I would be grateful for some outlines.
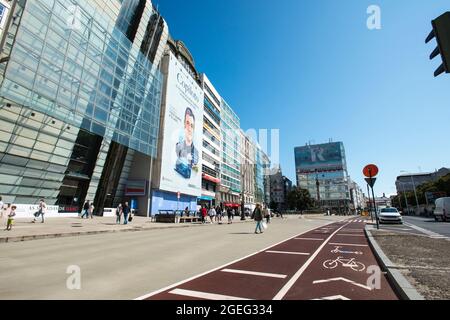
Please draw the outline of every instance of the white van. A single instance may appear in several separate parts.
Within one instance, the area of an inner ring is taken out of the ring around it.
[[[440,221],[445,221],[450,220],[450,197],[443,197],[445,198],[440,198],[436,199],[435,204],[435,208],[434,213],[435,219],[437,222],[440,218],[442,220]]]

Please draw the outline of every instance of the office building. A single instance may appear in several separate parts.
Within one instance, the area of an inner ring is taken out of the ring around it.
[[[202,190],[201,195],[198,199],[199,205],[214,206],[219,204],[220,173],[221,155],[222,151],[221,138],[221,98],[218,92],[205,74],[202,74],[202,86],[204,93],[204,97],[203,132],[203,136],[202,155],[203,159],[202,168]]]
[[[220,188],[220,202],[226,207],[232,207],[236,209],[241,206],[241,159],[240,152],[241,148],[240,127],[240,119],[226,101],[222,97],[221,104],[221,127],[222,149],[221,175]]]
[[[240,130],[241,144],[241,181],[242,191],[241,195],[242,199],[241,200],[244,205],[244,207],[252,211],[255,207],[256,174],[256,146],[253,140],[242,130]]]
[[[202,175],[204,135],[204,107],[205,101],[201,78],[195,67],[194,59],[188,49],[182,41],[174,40],[170,37],[161,64],[161,70],[164,80],[161,104],[161,112],[158,147],[158,155],[153,169],[151,214],[155,215],[165,211],[175,211],[187,208],[191,211],[197,211],[197,200],[202,194]]]
[[[405,192],[413,192],[415,188],[424,183],[437,181],[440,178],[450,173],[450,168],[442,168],[434,172],[418,173],[411,173],[399,175],[396,179],[395,185],[396,183],[397,194],[401,194]]]
[[[144,214],[149,210],[149,185],[151,160],[156,157],[159,126],[162,77],[158,68],[168,36],[168,27],[149,0],[118,0],[102,1],[98,0],[11,1],[12,19],[8,19],[3,28],[0,67],[0,193],[6,202],[21,204],[35,204],[44,197],[49,205],[58,205],[60,211],[78,211],[86,199],[94,202],[95,212],[101,214],[104,207],[114,207],[119,201],[130,200],[140,204],[140,213]]]
[[[351,200],[349,188],[346,160],[344,146],[342,142],[330,142],[330,143],[314,145],[307,144],[306,146],[295,148],[295,157],[297,184],[300,188],[307,189],[312,197],[322,208],[326,208],[339,213],[348,213]]]

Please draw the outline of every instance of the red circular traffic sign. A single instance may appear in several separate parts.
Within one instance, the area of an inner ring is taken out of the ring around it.
[[[379,170],[377,166],[373,164],[370,164],[365,167],[364,166],[363,173],[364,175],[369,178],[374,177],[378,174]]]

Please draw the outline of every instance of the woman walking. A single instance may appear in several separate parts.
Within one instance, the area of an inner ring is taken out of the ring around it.
[[[262,227],[263,216],[260,204],[258,203],[255,208],[253,214],[253,218],[256,222],[255,234],[259,233],[257,232],[258,228],[261,234],[262,232],[263,234]]]
[[[120,202],[116,210],[116,224],[120,224],[121,222],[121,217],[123,213],[122,205]]]

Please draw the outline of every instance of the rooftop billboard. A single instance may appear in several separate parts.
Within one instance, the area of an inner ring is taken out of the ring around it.
[[[345,158],[343,146],[342,142],[334,142],[336,143],[331,143],[315,145],[309,145],[295,148],[295,155],[296,169],[299,171],[314,171],[315,169],[326,170],[343,170],[345,163],[344,157]]]

